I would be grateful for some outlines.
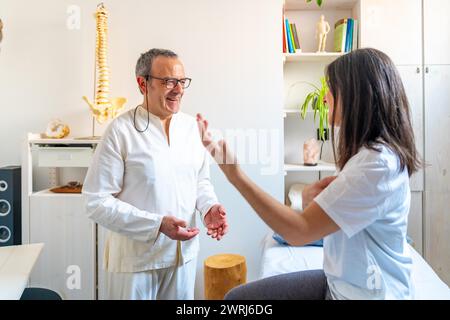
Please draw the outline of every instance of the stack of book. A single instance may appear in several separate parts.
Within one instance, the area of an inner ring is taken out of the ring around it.
[[[351,18],[346,18],[340,20],[336,22],[335,26],[334,35],[334,51],[344,53],[350,52],[351,51],[357,49],[358,41],[358,21]]]
[[[293,23],[289,23],[289,19],[285,18],[283,20],[283,53],[292,53],[301,52],[300,42],[299,40],[298,31],[296,25]]]

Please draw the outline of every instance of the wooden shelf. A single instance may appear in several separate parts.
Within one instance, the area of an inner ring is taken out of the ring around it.
[[[314,53],[308,53],[304,52],[306,53],[287,53],[283,54],[283,61],[284,63],[293,62],[324,62],[328,63],[333,61],[338,58],[344,55],[345,53],[336,52]]]
[[[308,166],[297,164],[285,164],[284,166],[284,170],[286,173],[293,172],[317,172],[321,171],[328,172],[332,172],[336,171],[336,167],[335,164],[322,161],[319,161],[318,165],[316,166]]]

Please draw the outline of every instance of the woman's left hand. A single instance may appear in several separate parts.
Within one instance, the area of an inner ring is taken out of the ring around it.
[[[317,196],[332,182],[338,177],[335,176],[331,176],[324,178],[312,184],[305,187],[302,192],[302,209],[304,210],[314,199]]]

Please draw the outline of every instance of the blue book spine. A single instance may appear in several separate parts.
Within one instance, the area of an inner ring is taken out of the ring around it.
[[[288,19],[285,19],[286,31],[287,42],[288,44],[288,49],[289,53],[293,53],[295,52],[294,49],[291,39],[290,27]]]
[[[346,37],[345,52],[350,52],[353,40],[352,38],[353,30],[353,19],[349,18],[348,20]]]
[[[355,23],[353,19],[352,18],[351,23],[350,37],[349,46],[349,52],[353,50],[353,41],[354,33]]]

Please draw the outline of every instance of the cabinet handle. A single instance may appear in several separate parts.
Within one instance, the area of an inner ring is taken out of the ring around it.
[[[429,67],[426,67],[425,70],[425,71],[428,75],[429,71]]]
[[[417,67],[416,72],[418,75],[420,72],[420,67]]]

